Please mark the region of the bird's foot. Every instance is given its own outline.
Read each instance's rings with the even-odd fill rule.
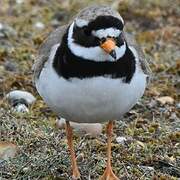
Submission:
[[[80,180],[81,178],[80,177],[80,173],[78,169],[73,171],[72,179],[75,180]]]
[[[74,176],[73,174],[72,179],[73,180],[81,180],[80,176]]]
[[[112,168],[108,167],[107,166],[104,173],[100,178],[100,180],[119,180],[119,178],[113,173]]]

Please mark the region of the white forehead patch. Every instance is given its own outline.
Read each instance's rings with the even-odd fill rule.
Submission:
[[[85,20],[81,19],[78,19],[78,17],[75,21],[75,23],[78,27],[82,27],[87,26],[89,22]]]
[[[100,38],[105,38],[109,36],[112,37],[118,37],[120,35],[121,31],[115,28],[108,28],[106,29],[102,29],[94,31],[92,31],[92,34],[97,37]]]

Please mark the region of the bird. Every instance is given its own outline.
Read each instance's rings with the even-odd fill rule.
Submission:
[[[33,66],[35,86],[40,95],[48,106],[59,116],[66,120],[66,132],[68,147],[69,147],[72,169],[72,178],[76,179],[80,178],[80,172],[77,165],[73,142],[73,132],[69,122],[82,123],[107,123],[106,131],[107,135],[107,162],[105,170],[103,174],[100,178],[102,180],[116,180],[120,178],[114,174],[111,162],[111,144],[114,122],[118,120],[134,106],[143,95],[151,75],[151,71],[148,63],[144,57],[144,54],[140,47],[131,36],[124,29],[125,24],[123,19],[119,12],[106,5],[93,5],[82,9],[68,24],[59,27],[51,33],[41,46],[35,62]]]

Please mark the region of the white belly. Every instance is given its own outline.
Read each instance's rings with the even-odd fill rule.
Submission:
[[[116,120],[120,118],[123,114],[127,112],[135,105],[138,100],[143,94],[145,89],[146,83],[146,75],[139,71],[135,73],[130,83],[123,83],[121,79],[112,79],[108,77],[100,77],[88,78],[81,80],[73,77],[70,81],[68,81],[57,75],[49,62],[47,62],[43,70],[40,75],[39,80],[36,81],[36,86],[38,91],[44,100],[52,110],[56,112],[60,116],[67,120],[81,123],[85,122],[90,123],[104,122],[110,120]]]

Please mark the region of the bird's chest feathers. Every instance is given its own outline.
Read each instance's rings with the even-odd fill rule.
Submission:
[[[122,79],[114,79],[107,77],[102,76],[82,79],[74,78],[67,80],[62,77],[59,77],[55,71],[51,66],[46,66],[41,73],[39,80],[36,85],[39,92],[49,106],[56,112],[61,115],[74,121],[76,121],[73,118],[80,120],[83,116],[84,121],[89,122],[96,122],[97,116],[102,122],[107,120],[103,118],[116,118],[123,114],[132,107],[143,94],[145,87],[146,82],[144,74],[135,73],[130,83],[124,83]]]
[[[126,82],[128,76],[123,75],[123,69],[121,69],[119,78],[118,76],[112,77],[113,72],[98,74],[102,69],[95,71],[97,72],[87,71],[91,74],[87,74],[81,66],[79,75],[77,69],[73,67],[70,71],[77,73],[73,74],[68,74],[68,78],[61,75],[63,68],[58,73],[54,66],[53,61],[58,45],[56,45],[52,50],[49,59],[42,70],[39,78],[36,83],[37,90],[49,106],[53,110],[58,114],[67,119],[71,121],[82,122],[102,122],[107,121],[111,119],[118,119],[122,115],[128,111],[138,100],[142,96],[145,89],[146,81],[146,76],[141,72],[137,69],[133,71],[128,82]],[[115,71],[119,72],[119,69],[114,69]],[[77,77],[78,74],[81,78]],[[107,72],[107,69],[103,69]],[[65,72],[69,73],[69,70]],[[62,60],[58,62],[62,62]]]

